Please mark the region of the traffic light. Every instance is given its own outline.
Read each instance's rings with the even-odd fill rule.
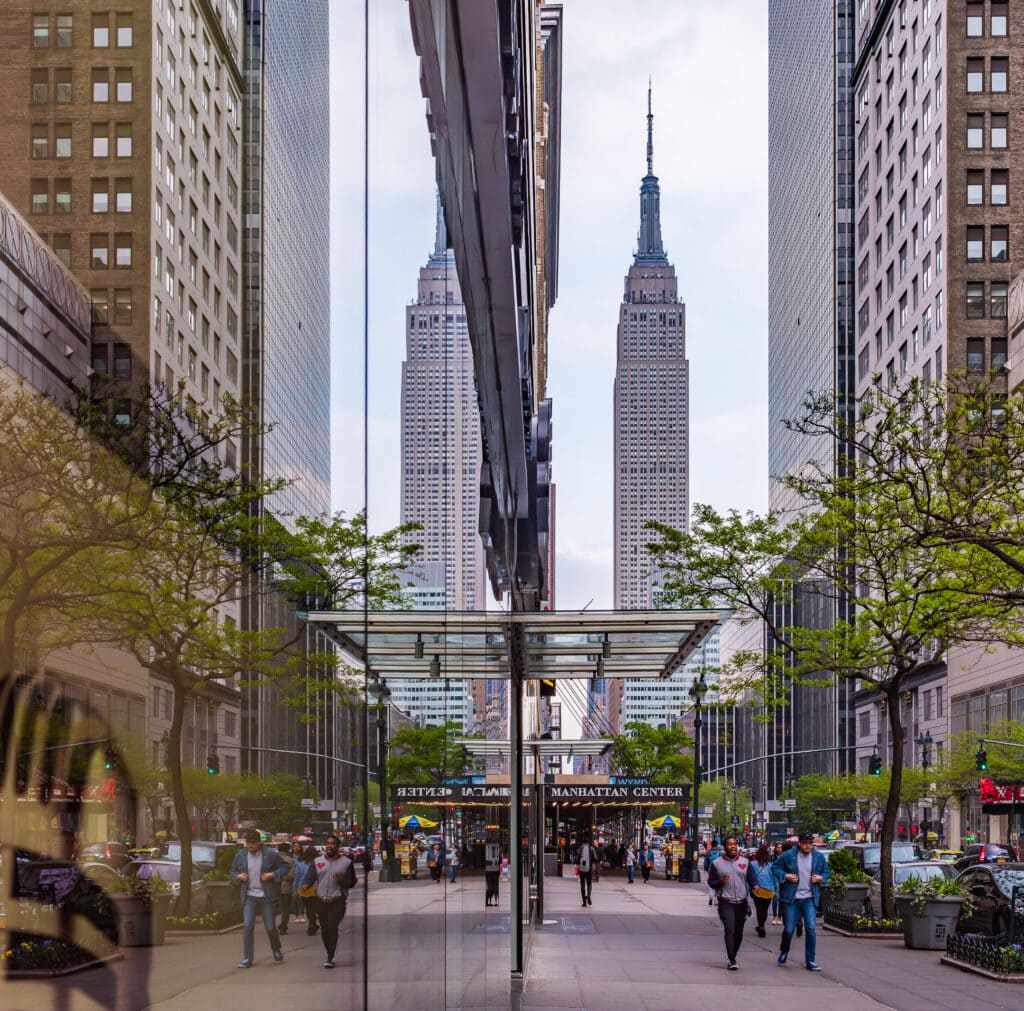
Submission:
[[[540,679],[540,698],[547,698],[554,697],[556,693],[555,681],[552,679]]]
[[[976,756],[976,767],[978,771],[984,772],[988,770],[988,765],[987,752],[983,747],[979,746]]]
[[[871,775],[881,775],[882,771],[882,764],[881,757],[875,753],[870,759],[870,766],[869,770]]]
[[[112,746],[108,745],[105,750],[104,757],[104,769],[108,771],[115,769],[117,765],[117,755]]]
[[[207,760],[207,773],[210,775],[217,775],[220,771],[218,756],[214,753],[209,753]]]

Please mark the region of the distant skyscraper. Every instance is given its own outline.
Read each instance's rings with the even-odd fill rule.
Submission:
[[[626,279],[617,332],[617,358],[614,396],[615,578],[614,597],[615,609],[647,609],[654,605],[657,576],[644,545],[652,538],[645,524],[654,519],[684,530],[688,527],[688,401],[689,379],[685,343],[685,307],[678,297],[676,272],[665,253],[661,235],[659,182],[653,171],[653,116],[649,89],[647,125],[647,171],[640,190],[641,213],[638,247]],[[601,704],[612,727],[619,728],[620,708],[639,713],[651,687],[609,681]]]
[[[439,201],[434,251],[420,270],[416,298],[406,313],[406,360],[402,366],[401,522],[419,524],[422,528],[407,536],[406,541],[423,545],[418,576],[406,592],[413,606],[457,612],[484,609],[486,602],[484,554],[479,531],[479,483],[482,452],[472,353],[464,305],[453,253],[447,246],[445,227]],[[434,723],[445,717],[461,721],[468,732],[474,722],[484,721],[488,703],[485,683],[452,680],[446,690],[436,683],[396,681],[392,684],[394,703],[411,715]]]

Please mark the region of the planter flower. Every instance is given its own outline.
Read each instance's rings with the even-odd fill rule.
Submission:
[[[969,913],[973,910],[973,900],[956,878],[931,878],[925,881],[916,876],[912,876],[899,885],[896,901],[903,923],[905,945],[910,949],[946,950],[947,938],[955,934],[962,907]]]
[[[160,945],[164,942],[166,918],[170,908],[171,898],[168,882],[157,876],[144,879],[129,875],[124,880],[124,892],[111,894],[117,928],[118,944],[123,947]]]
[[[825,896],[825,905],[838,906],[843,912],[859,913],[864,909],[868,894],[869,876],[858,867],[852,855],[843,848],[829,854],[829,882],[824,886]]]

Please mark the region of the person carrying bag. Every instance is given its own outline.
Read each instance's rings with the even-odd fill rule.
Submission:
[[[757,918],[756,927],[756,934],[762,938],[766,936],[765,923],[775,895],[776,880],[772,866],[773,862],[771,853],[766,843],[756,851],[753,862],[757,883],[751,890],[755,905]]]

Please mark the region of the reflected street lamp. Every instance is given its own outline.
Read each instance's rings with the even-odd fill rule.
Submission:
[[[686,858],[690,871],[690,883],[699,883],[700,877],[698,862],[698,828],[700,807],[699,802],[699,787],[701,776],[700,753],[700,742],[702,722],[701,709],[704,698],[708,690],[703,669],[700,678],[691,685],[688,693],[695,711],[694,764],[692,806],[690,822],[687,835]]]
[[[379,880],[385,882],[392,880],[393,855],[390,828],[390,815],[387,796],[386,769],[386,756],[387,748],[385,712],[391,697],[391,692],[384,681],[373,680],[368,687],[369,694],[376,700],[378,744],[377,774],[380,798],[381,830],[381,847],[382,863]]]

